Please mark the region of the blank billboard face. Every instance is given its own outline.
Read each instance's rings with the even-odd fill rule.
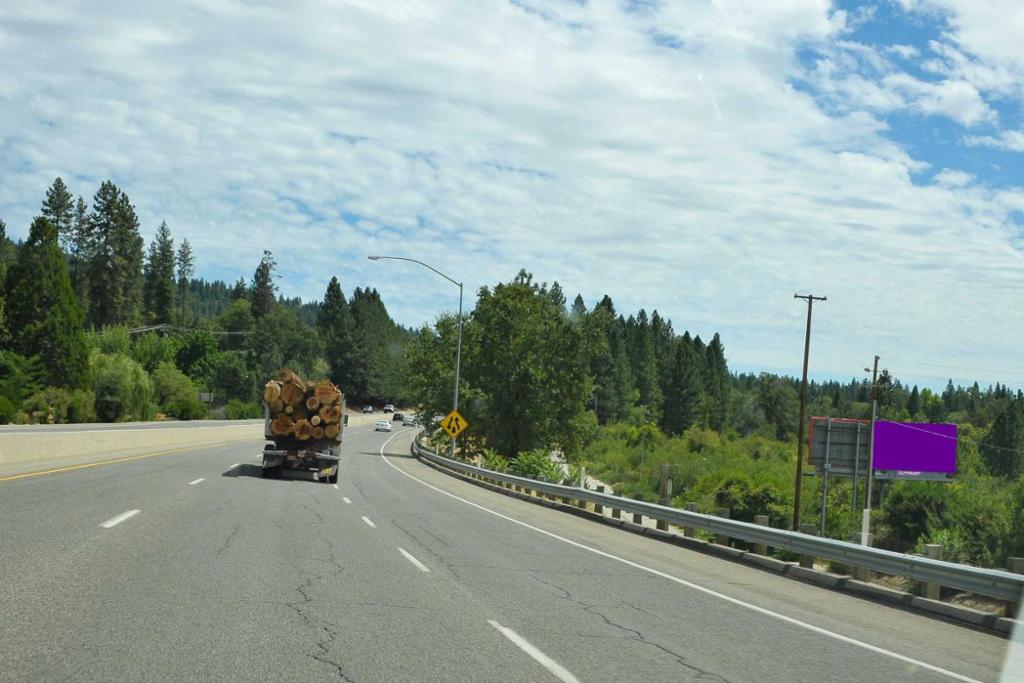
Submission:
[[[874,469],[879,470],[891,470],[956,474],[957,424],[908,423],[877,421],[875,426],[874,441]]]

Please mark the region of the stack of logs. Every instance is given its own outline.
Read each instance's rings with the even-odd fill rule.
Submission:
[[[343,395],[339,388],[328,380],[323,380],[319,383],[305,382],[293,371],[285,369],[280,371],[278,378],[267,381],[263,393],[263,398],[269,410],[271,434],[280,437],[289,437],[302,441],[327,439],[337,441],[341,432]]]

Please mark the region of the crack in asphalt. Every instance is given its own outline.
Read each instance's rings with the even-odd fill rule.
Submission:
[[[600,618],[604,624],[619,630],[626,634],[623,639],[629,640],[653,647],[668,655],[684,668],[696,674],[694,680],[705,681],[716,681],[722,683],[728,683],[728,679],[720,675],[707,671],[688,662],[684,656],[659,643],[648,639],[640,630],[620,624],[606,614],[598,610],[600,606],[596,604],[590,604],[578,599],[567,589],[532,573],[531,578],[557,591],[562,598],[580,605],[583,611],[596,616]],[[622,603],[634,609],[639,609],[632,605],[624,602]]]
[[[315,509],[311,507],[306,503],[302,501],[302,506],[308,511],[314,515],[317,521],[320,525],[324,525],[324,520],[320,512]]]
[[[223,552],[227,550],[231,542],[239,532],[240,528],[240,525],[236,524],[232,529],[221,545],[220,545],[215,552],[215,556],[220,556]]]
[[[303,598],[294,602],[286,602],[285,606],[294,611],[301,618],[303,626],[315,632],[324,632],[314,643],[318,652],[305,655],[321,663],[334,668],[335,672],[341,680],[354,683],[354,679],[346,673],[340,662],[327,657],[331,652],[331,647],[338,635],[338,625],[327,622],[319,622],[308,613],[308,609],[314,602],[311,592],[314,582],[323,581],[324,577],[320,573],[306,577],[304,582],[295,588],[295,592]],[[334,564],[341,566],[334,560]]]

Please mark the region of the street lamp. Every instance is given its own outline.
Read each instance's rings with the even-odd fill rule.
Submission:
[[[454,390],[453,407],[454,412],[458,410],[459,396],[459,383],[461,360],[462,326],[463,283],[457,281],[430,265],[416,259],[394,256],[370,255],[368,259],[373,261],[384,260],[398,260],[412,262],[424,267],[459,287],[459,300],[457,344]],[[457,437],[453,437],[451,445],[451,456],[454,460]]]

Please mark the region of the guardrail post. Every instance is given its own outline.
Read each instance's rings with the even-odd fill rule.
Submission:
[[[643,525],[643,515],[639,513],[633,513],[633,523],[639,525]],[[634,495],[634,499],[639,501],[643,501],[644,497],[642,493],[637,493],[639,494]]]
[[[698,506],[696,502],[688,502],[684,504],[684,509],[690,512],[698,513]],[[684,527],[684,536],[692,538],[696,536],[696,531],[695,527]]]
[[[599,515],[603,515],[603,505],[599,503],[595,503],[594,512]],[[605,485],[598,485],[596,488],[599,493],[605,493]]]
[[[717,534],[715,542],[720,545],[727,546],[729,545],[729,540],[727,536],[723,534]],[[728,519],[730,518],[730,508],[718,508],[716,516]]]
[[[924,597],[933,600],[939,600],[941,589],[939,582],[925,582],[924,589]],[[943,556],[943,546],[940,544],[925,544],[925,556],[931,559],[942,560]]]
[[[612,518],[617,520],[621,518],[621,511],[618,507],[613,507],[611,513]],[[615,496],[622,497],[622,492],[615,492]]]
[[[864,582],[870,581],[872,577],[872,572],[869,568],[857,567],[852,567],[852,577],[856,580]],[[861,540],[861,536],[859,533],[854,535],[851,541],[859,544]],[[867,536],[867,545],[870,546],[873,544],[873,538],[874,534],[870,533]]]
[[[799,565],[803,568],[813,569],[814,563],[814,557],[810,555],[799,555]],[[800,533],[808,535],[817,535],[817,527],[813,524],[800,524]]]
[[[767,544],[755,543],[753,546],[753,552],[758,555],[767,555]],[[754,523],[763,526],[769,526],[769,519],[767,515],[755,515],[754,519]]]
[[[1008,571],[1018,574],[1024,574],[1024,557],[1009,557],[1007,560],[1007,567]],[[1019,612],[1020,602],[1008,602],[1006,608],[1005,617],[1017,619]]]

